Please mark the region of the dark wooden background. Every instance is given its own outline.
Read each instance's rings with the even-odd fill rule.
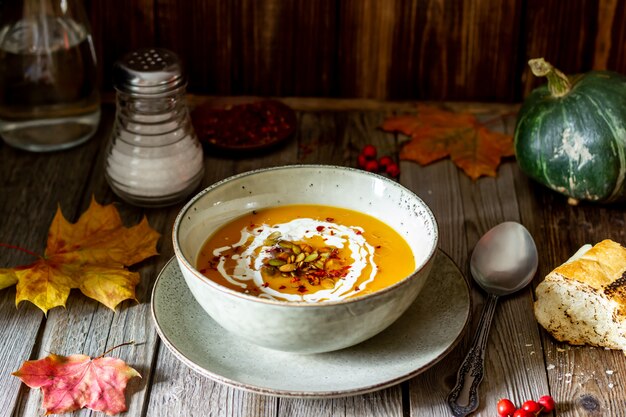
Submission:
[[[182,56],[190,81],[188,90],[195,94],[374,98],[381,99],[458,100],[518,102],[538,83],[527,70],[526,62],[530,58],[542,56],[566,72],[581,72],[593,69],[607,69],[626,73],[626,1],[620,0],[216,0],[85,0],[100,62],[103,90],[111,90],[111,67],[123,53],[141,47],[157,46],[169,48]]]

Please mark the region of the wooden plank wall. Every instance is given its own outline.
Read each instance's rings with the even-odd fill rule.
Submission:
[[[182,57],[189,80],[189,91],[197,94],[230,95],[292,96],[516,102],[540,83],[529,74],[526,63],[529,58],[542,56],[566,72],[572,73],[604,68],[626,74],[626,0],[244,0],[85,0],[98,55],[103,90],[111,90],[111,65],[124,53],[140,47],[159,46],[171,49]]]

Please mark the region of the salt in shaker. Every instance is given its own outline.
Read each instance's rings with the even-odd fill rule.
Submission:
[[[124,200],[134,205],[154,207],[170,205],[184,200],[200,183],[204,169],[202,148],[193,129],[184,99],[186,84],[179,59],[173,52],[159,48],[148,48],[129,53],[115,64],[113,76],[116,93],[117,110],[113,130],[107,148],[105,176],[113,191]]]

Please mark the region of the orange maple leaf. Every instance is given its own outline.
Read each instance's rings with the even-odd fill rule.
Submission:
[[[490,130],[478,121],[474,115],[467,113],[456,113],[444,110],[433,106],[418,104],[417,109],[417,114],[389,117],[383,122],[382,129],[386,131],[396,131],[410,136],[411,140],[404,144],[400,152],[400,159],[413,160],[424,165],[449,156],[453,162],[474,180],[484,175],[495,176],[502,157],[514,155],[512,136]]]
[[[120,359],[102,356],[93,359],[88,356],[79,354],[71,355],[67,357],[52,354],[42,359],[24,362],[20,369],[12,374],[20,379],[31,388],[41,388],[43,395],[43,405],[47,415],[70,412],[84,407],[111,415],[126,411],[126,405],[124,393],[128,380],[133,377],[140,377],[139,373]]]
[[[65,305],[71,289],[78,288],[83,294],[100,302],[113,310],[122,301],[128,299],[136,300],[135,289],[140,280],[139,273],[129,271],[124,268],[156,254],[156,243],[161,235],[150,227],[145,216],[139,224],[129,228],[124,227],[118,212],[114,205],[102,206],[92,199],[90,206],[74,225],[69,223],[63,216],[59,207],[50,227],[45,255],[30,265],[13,268],[0,269],[0,289],[16,283],[16,306],[25,300],[31,301],[45,313],[51,308]]]

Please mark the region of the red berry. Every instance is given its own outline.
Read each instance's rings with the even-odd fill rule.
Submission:
[[[497,411],[499,416],[502,417],[510,417],[515,412],[516,408],[514,404],[508,399],[501,399],[497,404]]]
[[[552,412],[555,408],[555,404],[554,400],[551,396],[547,395],[539,398],[537,402],[539,405],[543,407],[543,412],[548,413]]]
[[[392,163],[387,166],[386,169],[386,173],[390,176],[394,178],[398,177],[400,173],[400,170],[397,164],[392,162]]]
[[[389,165],[394,163],[393,159],[391,157],[387,156],[383,156],[378,161],[381,168],[382,169],[386,169]]]
[[[362,168],[364,169],[368,161],[365,155],[361,154],[359,154],[357,159],[358,167]]]
[[[361,154],[365,156],[368,159],[376,159],[377,151],[376,147],[373,145],[369,144],[364,146],[361,152]]]
[[[534,414],[535,414],[541,411],[542,410],[542,406],[536,402],[532,400],[527,400],[529,401],[524,402],[521,408]]]
[[[518,409],[514,412],[513,417],[536,417],[534,413],[528,411],[521,408],[519,409]]]
[[[367,161],[365,166],[365,170],[369,172],[378,172],[379,166],[378,167],[378,162],[375,160],[371,160]]]

